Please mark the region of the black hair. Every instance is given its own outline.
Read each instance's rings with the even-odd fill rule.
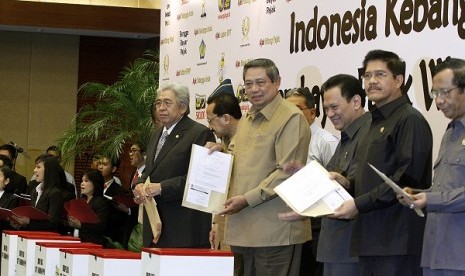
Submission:
[[[218,96],[212,97],[208,99],[207,104],[210,104],[215,103],[215,105],[212,112],[218,116],[221,116],[225,114],[229,114],[230,115],[236,119],[240,119],[242,117],[242,113],[240,107],[238,99],[233,95],[229,94],[219,94]]]
[[[93,196],[103,196],[104,187],[104,183],[105,181],[103,176],[99,170],[93,169],[89,169],[84,173],[84,177],[85,175],[93,185],[94,189]]]
[[[361,99],[361,104],[363,108],[365,106],[366,98],[366,94],[359,80],[355,77],[350,75],[344,74],[339,74],[331,77],[322,85],[321,89],[322,95],[328,90],[335,87],[339,87],[341,91],[341,96],[345,98],[348,103],[355,95],[359,95]]]

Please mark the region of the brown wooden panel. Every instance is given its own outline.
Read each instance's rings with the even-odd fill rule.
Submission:
[[[4,0],[0,0],[0,25],[46,28],[52,28],[76,30],[101,31],[132,33],[148,34],[151,36],[158,36],[160,33],[160,10],[154,9],[131,8],[103,6],[81,5],[69,4]]]

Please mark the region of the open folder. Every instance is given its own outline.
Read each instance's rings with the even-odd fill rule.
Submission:
[[[386,184],[392,188],[396,194],[402,194],[404,198],[404,199],[409,205],[413,203],[411,199],[409,194],[407,193],[399,186],[393,181],[389,178],[383,173],[373,166],[372,164],[368,163],[369,166],[384,180]],[[417,214],[419,216],[424,218],[424,214],[422,210],[417,208],[414,208],[414,210]]]
[[[33,220],[46,220],[50,219],[50,216],[46,213],[32,206],[20,206],[11,210],[11,211],[13,215],[27,217]]]
[[[193,144],[192,149],[188,173],[183,197],[182,206],[214,214],[224,210],[224,204],[227,198],[229,183],[233,162],[233,155],[220,152],[215,152],[208,154],[209,149]]]
[[[100,221],[98,217],[95,213],[87,203],[85,199],[81,198],[77,199],[75,199],[68,201],[64,203],[64,207],[69,216],[71,216],[75,218],[81,222],[82,223],[97,223]]]
[[[311,162],[280,184],[274,190],[292,210],[303,216],[317,217],[332,214],[343,202],[353,197],[337,182],[329,178],[329,172],[316,161]]]

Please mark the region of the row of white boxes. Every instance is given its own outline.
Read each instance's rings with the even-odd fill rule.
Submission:
[[[206,249],[194,249],[172,248],[168,249],[150,248],[143,248],[142,253],[138,253],[116,249],[102,249],[100,245],[89,243],[83,243],[77,238],[62,236],[52,232],[41,232],[4,230],[2,234],[1,267],[1,276],[17,276],[44,275],[76,276],[133,275],[153,276],[202,275],[233,275],[233,256],[231,252]]]

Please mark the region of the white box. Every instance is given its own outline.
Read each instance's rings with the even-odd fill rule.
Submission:
[[[164,249],[156,248],[142,248],[142,259],[141,276],[173,276],[196,275],[218,275],[225,276],[234,274],[234,260],[233,253],[229,251],[223,251],[208,249],[204,249],[168,248]]]
[[[95,253],[98,249],[82,248],[71,248],[67,249],[60,249],[60,276],[88,276],[89,264],[89,256],[91,251]],[[100,249],[101,250],[118,250],[116,249]]]
[[[122,250],[110,250],[92,251],[91,249],[89,257],[89,269],[87,275],[98,276],[130,275],[140,275],[141,271],[141,254],[134,252]]]
[[[47,241],[52,242],[72,242],[76,243],[80,242],[80,238],[74,238],[76,237],[64,236],[38,235],[33,233],[29,234],[22,234],[18,235],[17,246],[17,250],[16,275],[21,276],[31,276],[34,274],[35,260],[35,246],[37,242]]]
[[[59,234],[52,232],[27,231],[8,230],[4,230],[2,233],[2,239],[1,262],[1,276],[16,276],[17,248],[17,242],[19,234],[32,233],[37,233],[47,235],[51,235],[58,236]]]
[[[64,248],[90,248],[99,249],[103,246],[92,243],[84,242],[86,243],[79,243],[43,242],[37,242],[35,249],[35,260],[34,275],[39,276],[43,275],[50,276],[54,276],[59,274],[60,270],[60,254],[59,249]]]

